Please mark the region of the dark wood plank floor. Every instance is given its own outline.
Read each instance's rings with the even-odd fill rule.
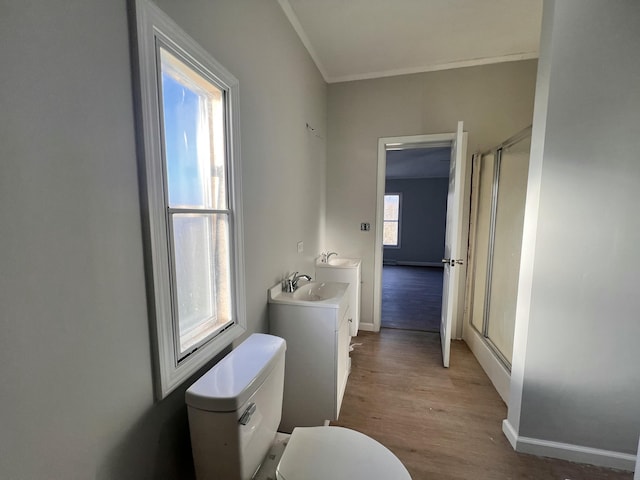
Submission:
[[[520,480],[631,480],[634,474],[516,453],[501,432],[501,424],[507,413],[506,407],[464,342],[452,342],[451,369],[441,368],[441,353],[438,334],[382,328],[382,333],[360,332],[355,340],[360,344],[352,354],[352,369],[338,421],[331,424],[355,429],[381,442],[396,454],[408,469],[414,480]]]
[[[441,316],[443,269],[437,267],[385,266],[383,267],[382,288],[382,308],[381,323],[383,327],[422,331],[439,332]]]

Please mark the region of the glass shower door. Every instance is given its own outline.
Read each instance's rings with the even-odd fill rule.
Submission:
[[[530,135],[511,146],[501,150],[497,180],[497,195],[495,213],[491,276],[489,285],[488,300],[487,337],[510,366],[512,360],[515,319],[524,215],[529,159]]]
[[[528,129],[496,149],[477,157],[477,164],[474,169],[476,191],[475,200],[476,223],[473,244],[474,279],[470,287],[471,303],[470,323],[483,336],[498,358],[510,369],[512,359],[516,304],[528,170],[531,135]]]
[[[471,323],[481,334],[484,330],[485,295],[487,283],[487,270],[489,262],[489,247],[493,200],[493,187],[496,153],[491,152],[475,158],[473,175],[477,175],[474,184],[476,191],[475,199],[477,203],[475,235],[474,262],[474,269],[473,282],[471,287],[472,305]]]

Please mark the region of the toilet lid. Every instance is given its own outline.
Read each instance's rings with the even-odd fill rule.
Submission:
[[[361,433],[341,427],[299,427],[294,429],[276,471],[277,480],[374,480],[378,479],[411,480],[409,473],[397,457],[380,443]]]

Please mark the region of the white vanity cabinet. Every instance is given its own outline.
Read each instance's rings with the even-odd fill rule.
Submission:
[[[315,271],[316,281],[323,282],[342,282],[350,284],[349,294],[350,298],[349,302],[351,311],[350,336],[357,336],[359,327],[360,317],[361,287],[361,259],[351,258],[333,257],[327,262],[317,261]]]
[[[296,426],[322,426],[326,420],[337,420],[350,370],[349,348],[350,344],[349,326],[350,318],[348,284],[340,283],[340,294],[330,301],[314,302],[278,302],[278,298],[284,297],[288,294],[270,295],[269,304],[270,333],[286,339],[285,368],[285,378],[282,419],[279,430],[285,432],[291,432]]]

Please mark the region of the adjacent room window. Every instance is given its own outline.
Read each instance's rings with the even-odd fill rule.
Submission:
[[[140,104],[144,150],[141,166],[147,237],[149,285],[153,315],[153,337],[156,343],[157,394],[161,399],[244,331],[243,275],[238,143],[237,80],[148,0],[135,0],[140,70]]]
[[[383,245],[386,247],[400,247],[400,223],[401,201],[401,193],[389,193],[384,195],[384,207],[383,230]]]

